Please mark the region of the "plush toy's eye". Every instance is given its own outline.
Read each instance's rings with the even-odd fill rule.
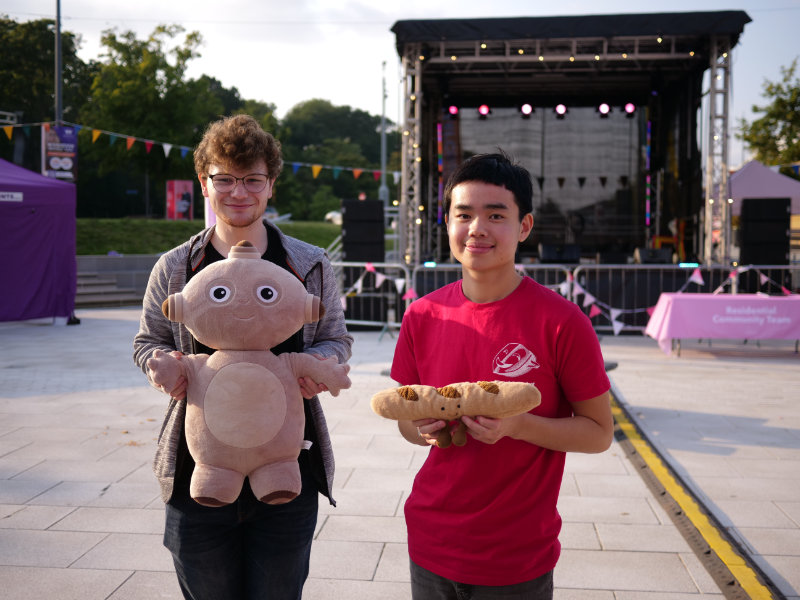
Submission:
[[[224,302],[230,298],[231,294],[230,289],[223,285],[215,285],[210,290],[210,299],[214,302],[219,303]]]
[[[277,300],[278,294],[274,288],[270,286],[261,286],[257,288],[257,294],[259,299],[263,302],[268,304],[273,302]]]

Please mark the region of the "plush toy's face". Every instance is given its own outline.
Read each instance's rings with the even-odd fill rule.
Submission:
[[[236,245],[227,259],[209,265],[192,278],[181,293],[171,295],[161,308],[170,320],[184,323],[195,338],[211,348],[230,350],[268,350],[288,338],[302,327],[304,323],[319,320],[319,299],[307,293],[300,281],[283,269],[261,258],[255,248]]]

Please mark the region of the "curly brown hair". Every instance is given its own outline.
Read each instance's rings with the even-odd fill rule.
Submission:
[[[202,139],[194,151],[194,164],[197,175],[207,175],[209,167],[214,164],[227,168],[246,168],[263,159],[266,164],[269,177],[274,179],[280,174],[283,164],[280,143],[269,133],[264,131],[256,119],[248,115],[233,115],[211,123],[206,130]]]

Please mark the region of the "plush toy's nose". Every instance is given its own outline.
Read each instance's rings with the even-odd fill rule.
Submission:
[[[318,321],[323,316],[320,313],[321,306],[319,298],[311,294],[307,294],[305,306],[305,323],[310,323]]]
[[[169,295],[162,305],[162,311],[169,320],[175,322],[183,322],[183,299],[181,293],[178,293]]]

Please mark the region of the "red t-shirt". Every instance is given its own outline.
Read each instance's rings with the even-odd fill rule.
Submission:
[[[417,564],[439,575],[463,583],[488,586],[511,585],[536,578],[554,568],[560,553],[558,538],[562,522],[556,508],[566,455],[507,437],[490,446],[469,437],[464,447],[432,448],[416,478],[405,508],[410,558]],[[505,380],[533,382],[541,393],[543,403],[531,413],[551,417],[569,417],[572,413],[569,403],[601,396],[610,387],[598,341],[590,322],[575,304],[526,277],[511,295],[499,301],[479,304],[466,299],[459,280],[412,303],[404,315],[392,366],[391,377],[402,385],[423,384],[438,387],[462,381]]]

